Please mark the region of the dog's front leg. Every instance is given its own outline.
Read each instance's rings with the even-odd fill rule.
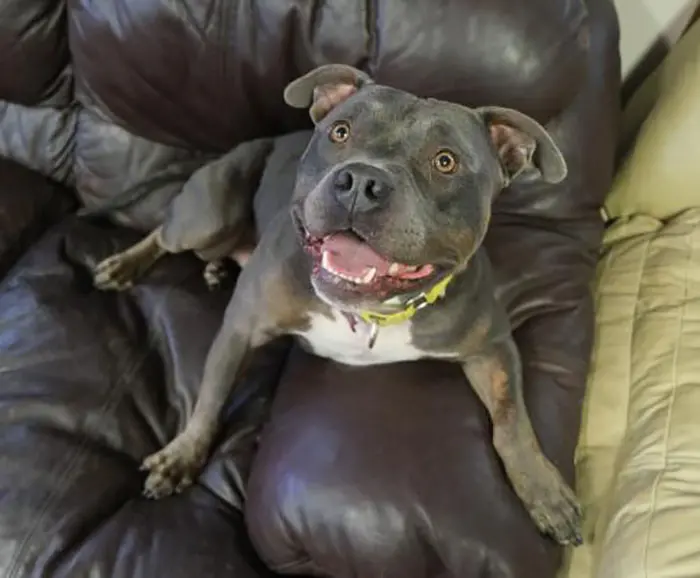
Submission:
[[[512,339],[508,338],[492,345],[486,350],[463,361],[463,369],[472,386],[490,414],[493,426],[493,444],[504,465],[507,474],[516,493],[524,504],[535,523],[542,532],[550,535],[561,544],[581,544],[580,511],[575,495],[554,466],[543,454],[532,427],[523,398],[521,365],[518,351]]]
[[[198,396],[193,412],[182,432],[160,451],[143,460],[142,469],[150,472],[144,484],[144,495],[153,498],[160,498],[181,491],[191,485],[207,459],[218,428],[221,411],[244,370],[251,352],[269,340],[272,336],[256,330],[256,304],[248,302],[245,282],[237,287],[224,315],[223,322],[208,353]]]

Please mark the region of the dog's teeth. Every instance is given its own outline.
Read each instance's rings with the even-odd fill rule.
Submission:
[[[376,276],[377,270],[376,268],[370,268],[366,274],[363,277],[361,282],[364,284],[368,284],[372,282]]]
[[[331,271],[329,260],[330,260],[330,254],[327,250],[322,252],[322,257],[321,266],[325,269]]]
[[[395,262],[390,265],[388,270],[388,274],[392,276],[399,276],[403,273],[412,273],[417,271],[421,266],[413,266],[401,264]]]

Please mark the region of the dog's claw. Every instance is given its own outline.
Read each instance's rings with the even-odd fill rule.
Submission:
[[[204,464],[208,453],[209,445],[209,440],[200,438],[185,431],[172,441],[160,451],[145,458],[139,469],[150,472],[144,483],[143,496],[152,499],[159,499],[175,493],[180,493],[190,486]]]

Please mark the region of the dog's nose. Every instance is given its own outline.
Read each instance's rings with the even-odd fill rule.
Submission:
[[[379,207],[385,203],[393,189],[387,174],[380,169],[369,165],[347,165],[336,173],[333,183],[334,193],[339,202],[350,211],[357,212],[365,212]]]

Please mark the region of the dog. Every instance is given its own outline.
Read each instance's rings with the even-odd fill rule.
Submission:
[[[307,108],[315,128],[298,165],[296,180],[289,194],[276,190],[284,208],[262,229],[259,242],[245,262],[221,326],[208,353],[196,405],[183,431],[161,450],[145,459],[141,468],[148,472],[143,493],[156,499],[188,487],[208,458],[224,405],[253,350],[282,335],[295,335],[305,349],[343,364],[359,366],[431,358],[457,362],[490,415],[493,428],[492,442],[511,484],[539,530],[562,544],[581,544],[580,509],[574,493],[541,450],[523,400],[521,363],[505,310],[496,299],[489,260],[482,246],[495,196],[514,181],[561,182],[567,175],[566,161],[552,138],[538,122],[517,111],[499,107],[472,108],[415,95],[374,82],[367,74],[347,65],[324,65],[291,82],[284,91],[285,102],[294,108]],[[208,202],[201,199],[173,209],[170,216],[181,226],[159,228],[139,244],[97,266],[96,281],[102,287],[122,286],[163,253],[202,248],[183,223],[197,223],[199,206]],[[269,142],[251,152],[251,158],[269,153]]]

